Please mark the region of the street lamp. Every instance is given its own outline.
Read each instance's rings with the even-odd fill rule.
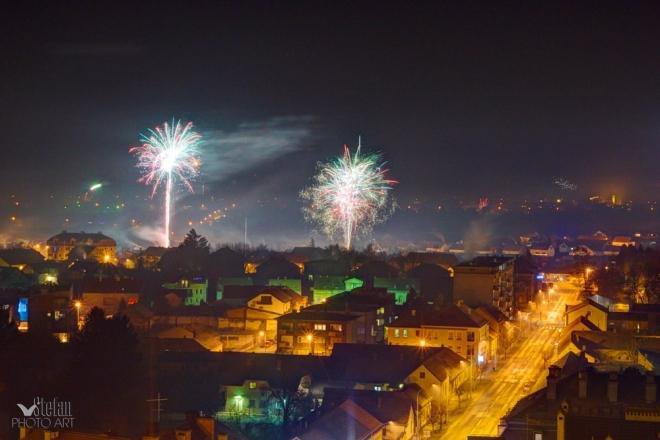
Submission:
[[[424,348],[426,345],[426,341],[425,339],[421,339],[419,343],[420,347]]]
[[[74,305],[76,309],[77,317],[77,328],[80,329],[80,310],[82,305],[81,301],[75,301]]]
[[[258,334],[259,338],[260,344],[263,344],[263,348],[265,352],[265,341],[264,336],[265,338],[265,332],[262,330],[260,330]]]

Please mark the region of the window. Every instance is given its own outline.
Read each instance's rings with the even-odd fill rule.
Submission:
[[[374,390],[377,391],[382,391],[382,387],[380,386],[374,386]]]
[[[461,334],[462,332],[457,331],[456,334],[456,340],[458,341],[462,340],[462,334]]]
[[[358,327],[357,330],[357,334],[360,335],[364,335],[365,333],[365,328],[363,327]]]
[[[418,330],[415,331],[415,336],[418,337],[420,336],[420,331]]]
[[[475,338],[475,336],[474,332],[470,331],[467,334],[467,341],[472,342],[474,342]]]
[[[534,433],[534,440],[543,440],[543,436],[542,433]]]
[[[474,348],[471,344],[467,346],[467,355],[471,356],[474,355]]]
[[[321,331],[325,331],[326,329],[326,324],[319,323],[315,323],[317,324],[314,324],[314,330]]]
[[[272,303],[272,296],[270,295],[262,295],[260,298],[259,304],[267,305],[271,305]]]
[[[424,371],[420,371],[419,374],[419,378],[421,379],[425,379],[425,373]]]
[[[400,337],[400,329],[396,328],[398,329],[394,329],[394,337],[396,338]]]
[[[408,331],[407,329],[403,329],[403,333],[402,331],[403,337],[407,338],[408,336]]]
[[[341,332],[342,330],[342,325],[340,324],[330,324],[330,330],[333,331]]]
[[[249,388],[251,389],[255,389],[256,387],[256,382],[249,382]]]
[[[384,319],[377,319],[376,321],[376,325],[379,326],[383,326],[385,322]]]
[[[382,307],[377,309],[377,314],[380,315],[384,314],[385,313],[385,309]]]
[[[449,331],[448,334],[448,340],[453,340],[453,333],[454,335],[453,331]]]

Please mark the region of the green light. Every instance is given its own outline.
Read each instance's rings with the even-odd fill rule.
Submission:
[[[90,191],[94,191],[101,188],[104,185],[101,183],[96,183],[92,185],[91,185],[89,189]]]

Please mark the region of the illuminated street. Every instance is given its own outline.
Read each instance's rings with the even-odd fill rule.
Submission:
[[[500,419],[522,397],[544,386],[546,374],[542,353],[551,348],[558,335],[557,326],[546,325],[539,327],[532,327],[527,337],[523,337],[516,345],[508,360],[501,361],[497,371],[486,372],[480,380],[475,380],[475,388],[469,401],[449,415],[448,423],[438,438],[449,439],[464,439],[469,435],[496,435]],[[552,306],[552,310],[560,316],[565,304],[575,302],[578,290],[566,283],[556,290],[559,294],[556,301]]]

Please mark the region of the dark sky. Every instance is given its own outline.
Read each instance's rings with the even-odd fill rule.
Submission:
[[[596,2],[589,4],[538,2],[525,6],[496,2],[433,2],[428,4],[332,2],[333,7],[314,2],[211,2],[202,6],[177,3],[27,2],[3,13],[0,69],[1,161],[2,215],[13,213],[8,196],[16,193],[28,207],[18,215],[34,216],[41,199],[74,196],[99,178],[124,200],[146,195],[146,189],[136,184],[137,174],[127,150],[141,131],[173,117],[191,119],[209,142],[229,136],[232,149],[244,138],[255,144],[247,152],[215,153],[201,180],[217,197],[246,191],[294,200],[299,188],[309,183],[316,162],[339,152],[343,143],[354,143],[359,133],[386,157],[393,177],[401,182],[396,191],[398,199],[453,197],[537,197],[554,192],[553,179],[560,176],[579,185],[579,195],[614,192],[640,202],[658,197],[660,113],[660,5],[649,2]]]

